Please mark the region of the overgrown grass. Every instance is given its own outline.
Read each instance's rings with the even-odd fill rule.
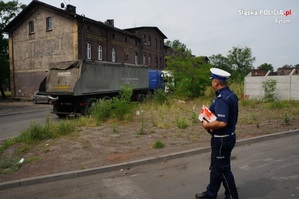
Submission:
[[[6,149],[13,145],[17,143],[32,144],[38,143],[43,140],[51,139],[70,134],[71,133],[75,131],[76,127],[75,122],[70,120],[61,120],[61,121],[57,123],[53,123],[49,122],[49,120],[47,117],[46,123],[43,125],[39,123],[33,122],[29,127],[25,129],[16,137],[5,140],[1,147],[0,148],[0,154]]]
[[[25,152],[29,150],[34,145],[39,143],[44,140],[51,139],[67,135],[75,131],[76,126],[74,121],[67,120],[63,120],[57,123],[53,123],[49,122],[48,117],[45,125],[34,122],[26,129],[22,131],[19,136],[5,140],[0,149],[0,156],[7,149],[11,146],[18,143],[22,143],[22,150],[19,152]],[[2,156],[0,162],[0,174],[5,170],[9,170],[11,172],[17,171],[20,166],[19,162],[19,158],[15,156],[10,157]],[[31,162],[30,159],[25,162]]]

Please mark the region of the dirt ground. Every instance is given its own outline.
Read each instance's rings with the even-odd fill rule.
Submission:
[[[134,118],[130,121],[119,122],[109,121],[96,127],[81,127],[74,133],[70,135],[56,139],[43,141],[39,145],[32,148],[26,153],[21,152],[23,146],[19,144],[14,145],[4,152],[1,157],[8,157],[13,156],[19,159],[24,158],[24,162],[16,172],[11,172],[11,170],[3,170],[0,176],[0,182],[10,181],[20,179],[70,171],[80,170],[136,160],[151,157],[155,157],[175,152],[177,152],[209,146],[210,135],[202,128],[199,122],[192,123],[185,129],[181,129],[172,124],[168,126],[160,121],[168,117],[161,112],[154,122],[149,116],[142,119],[143,123],[139,118]],[[239,122],[237,126],[237,140],[266,134],[299,129],[299,115],[290,118],[290,122],[287,123],[280,118],[281,110],[261,110],[258,108],[248,108],[240,108],[239,118]],[[152,146],[158,140],[162,141],[166,145],[162,148],[158,149]],[[191,107],[195,105],[186,103],[185,106]],[[256,120],[256,117],[261,119]],[[134,117],[141,117],[137,115]]]

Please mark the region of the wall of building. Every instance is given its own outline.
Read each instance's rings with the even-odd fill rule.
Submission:
[[[163,69],[165,66],[164,42],[164,40],[163,35],[157,32],[155,28],[149,27],[140,27],[142,28],[130,29],[130,32],[132,32],[140,37],[142,41],[141,40],[142,50],[142,55],[139,57],[143,58],[141,63],[147,65],[151,68],[156,69]]]
[[[98,49],[99,45],[102,46],[102,61],[106,61],[111,62],[112,60],[112,48],[116,49],[116,58],[115,62],[123,62],[128,63],[135,64],[135,55],[141,54],[140,41],[137,37],[129,35],[108,27],[104,25],[85,22],[86,23],[79,22],[79,43],[81,48],[79,48],[79,58],[87,59],[86,46],[87,43],[90,43],[92,47],[91,56],[91,60],[99,60],[98,53]],[[138,60],[138,64],[142,64],[139,62]]]
[[[112,62],[112,48],[116,49],[116,57],[115,62],[135,64],[143,64],[155,69],[162,69],[165,67],[164,44],[165,35],[156,27],[140,28],[136,28],[137,32],[128,32],[114,27],[114,21],[110,19],[108,24],[89,19],[82,15],[76,15],[76,8],[72,6],[71,13],[67,10],[59,9],[34,0],[30,5],[13,20],[8,27],[9,37],[11,86],[12,96],[16,98],[22,97],[29,98],[38,89],[41,82],[46,76],[50,63],[56,62],[69,61],[80,59],[87,59],[87,51],[86,44],[90,43],[92,47],[90,60],[99,60],[98,53],[98,47],[102,45],[102,61]],[[52,29],[47,30],[46,25],[46,20],[49,16],[52,20]],[[34,21],[34,32],[29,33],[29,22]],[[151,38],[151,42],[148,42],[148,38]],[[145,40],[143,42],[143,36],[145,36]]]
[[[56,14],[43,9],[39,9],[26,19],[10,36],[10,42],[13,46],[10,50],[10,60],[12,60],[10,67],[12,86],[12,96],[17,97],[27,97],[33,95],[34,91],[38,89],[40,83],[46,75],[50,62],[55,62],[73,60],[78,59],[78,54],[77,27],[76,23],[72,20],[67,19]],[[46,31],[46,17],[52,17],[52,30]],[[34,33],[29,34],[29,21],[34,21]]]
[[[265,92],[264,94],[263,82],[267,82],[266,81],[271,79],[276,81],[277,82],[276,89],[276,98],[279,100],[299,100],[299,75],[295,75],[293,74],[286,76],[255,76],[251,76],[251,74],[249,74],[249,75],[245,77],[244,88],[244,92],[245,98],[254,99],[258,99],[260,100],[264,98]]]

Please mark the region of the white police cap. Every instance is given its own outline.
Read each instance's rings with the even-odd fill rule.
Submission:
[[[226,81],[231,74],[226,71],[223,70],[218,68],[212,68],[210,69],[211,73],[212,73],[210,78],[212,79],[216,79],[224,81]]]

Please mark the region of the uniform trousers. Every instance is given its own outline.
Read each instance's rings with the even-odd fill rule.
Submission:
[[[230,162],[231,152],[235,145],[236,141],[236,136],[234,132],[226,137],[220,137],[213,136],[211,139],[211,150],[212,150],[211,154],[210,177],[210,182],[207,188],[206,194],[211,197],[216,197],[222,183],[225,189],[225,194],[226,198],[233,199],[238,199],[238,194],[233,174],[231,170],[231,166]]]

